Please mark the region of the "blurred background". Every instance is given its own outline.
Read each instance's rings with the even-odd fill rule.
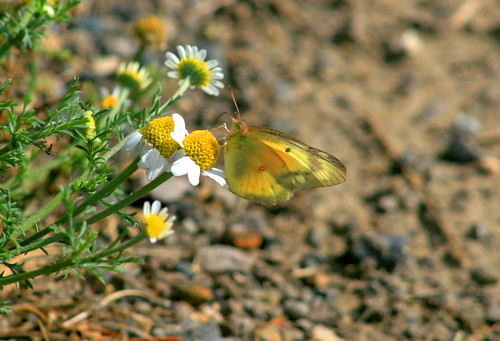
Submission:
[[[119,63],[133,58],[141,45],[133,33],[139,19],[155,14],[164,23],[165,39],[157,46],[146,50],[142,59],[161,84],[165,99],[176,89],[176,80],[166,79],[165,51],[176,52],[176,45],[195,45],[208,51],[208,59],[217,59],[223,68],[225,88],[219,97],[210,97],[200,91],[190,91],[173,108],[184,116],[189,130],[215,128],[229,119],[219,114],[235,112],[228,88],[232,88],[245,123],[277,129],[338,157],[347,167],[347,182],[334,187],[297,192],[293,199],[277,206],[260,206],[239,198],[205,178],[197,188],[177,177],[152,193],[149,199],[160,199],[178,218],[174,235],[152,246],[147,242],[129,252],[144,259],[146,263],[129,265],[125,274],[104,273],[107,285],[88,275],[85,282],[73,276],[36,279],[35,291],[6,288],[0,295],[17,302],[11,315],[0,318],[0,337],[14,339],[65,339],[252,340],[496,340],[500,339],[500,159],[500,4],[497,0],[373,1],[351,0],[324,0],[84,1],[73,11],[71,24],[52,28],[36,58],[45,71],[39,75],[38,106],[64,95],[73,76],[80,76],[83,99],[98,103],[102,87],[114,87],[114,73]],[[6,76],[20,83],[29,68],[22,55]],[[104,225],[94,227],[106,234],[118,230],[119,219],[111,219]],[[129,184],[130,192],[145,183],[145,173],[139,170]],[[114,161],[119,169],[129,164],[125,155]],[[130,212],[143,206],[137,202]]]

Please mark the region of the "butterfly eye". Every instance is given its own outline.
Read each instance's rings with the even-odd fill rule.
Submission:
[[[265,171],[266,169],[266,167],[261,165],[260,167],[259,165],[259,170],[261,171]]]
[[[287,147],[285,150],[286,153],[289,153],[291,150],[291,148]]]

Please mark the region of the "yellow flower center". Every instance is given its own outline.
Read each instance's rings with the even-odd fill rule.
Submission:
[[[210,131],[206,130],[195,130],[185,138],[183,142],[186,155],[192,159],[201,169],[203,171],[210,169],[215,165],[219,155],[220,147],[216,139]]]
[[[172,138],[170,134],[174,129],[174,121],[172,117],[168,116],[158,118],[152,121],[147,125],[141,129],[141,133],[144,139],[156,149],[157,149],[164,158],[167,159],[177,150],[180,149],[180,145]]]
[[[149,216],[144,218],[144,221],[148,235],[156,239],[160,239],[164,233],[171,229],[171,227],[169,223],[164,220],[165,219],[155,214],[150,214]]]
[[[210,72],[206,65],[205,61],[193,58],[184,58],[179,61],[178,68],[179,79],[184,79],[189,77],[191,85],[197,87],[203,87],[209,84],[211,79]]]
[[[135,31],[138,37],[145,43],[149,44],[160,45],[165,44],[167,37],[165,26],[162,20],[158,17],[154,15],[150,15],[142,18],[137,22],[135,27]]]
[[[116,74],[117,78],[121,85],[135,91],[141,91],[150,86],[151,80],[147,71],[137,62],[131,62],[127,64],[122,63],[119,67]]]
[[[101,105],[104,109],[109,108],[115,107],[118,104],[119,98],[113,95],[107,95],[102,101]]]

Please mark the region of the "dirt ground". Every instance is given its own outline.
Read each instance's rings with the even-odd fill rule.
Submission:
[[[274,207],[260,206],[234,196],[206,178],[194,189],[183,179],[175,179],[150,195],[163,201],[178,217],[173,236],[153,246],[146,242],[129,252],[145,259],[144,265],[130,264],[125,274],[103,273],[109,284],[103,285],[89,274],[85,282],[72,275],[36,279],[33,291],[5,287],[0,299],[12,299],[14,313],[0,318],[1,339],[98,340],[319,340],[500,340],[500,54],[500,2],[493,0],[376,1],[348,0],[274,0],[252,1],[218,0],[196,1],[173,0],[169,1],[84,1],[70,26],[52,31],[46,49],[68,48],[76,57],[59,70],[46,69],[46,93],[56,96],[74,75],[102,84],[112,84],[105,72],[115,61],[132,59],[138,44],[131,36],[133,22],[149,13],[161,16],[168,29],[168,50],[175,51],[175,45],[192,44],[207,49],[209,58],[219,59],[225,74],[224,84],[233,88],[244,120],[249,124],[275,128],[338,157],[347,166],[347,181],[339,186],[298,192],[292,200]],[[213,99],[198,91],[189,93],[174,109],[184,115],[190,129],[212,127],[220,113],[235,111],[228,91]],[[145,54],[144,61],[162,64],[165,50]],[[136,173],[130,191],[144,180],[144,173]],[[106,233],[118,223],[111,221],[100,228]]]

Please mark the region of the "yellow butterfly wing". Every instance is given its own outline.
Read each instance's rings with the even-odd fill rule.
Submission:
[[[237,131],[226,141],[225,154],[225,170],[229,189],[238,195],[258,203],[269,204],[274,204],[291,199],[294,190],[329,186],[345,181],[345,168],[338,159],[324,152],[309,146],[281,132],[267,128],[245,126],[245,128]]]
[[[292,179],[292,186],[293,190],[332,186],[340,183],[346,180],[346,170],[344,166],[338,159],[331,155],[318,149],[311,147],[296,139],[279,131],[267,128],[259,128],[255,133],[255,137],[271,148],[286,164],[289,174]]]
[[[226,142],[224,158],[226,179],[230,190],[234,193],[244,198],[263,204],[274,204],[290,199],[293,195],[292,179],[288,176],[279,176],[287,167],[283,160],[269,147],[257,139],[254,138],[251,134],[236,132]]]

